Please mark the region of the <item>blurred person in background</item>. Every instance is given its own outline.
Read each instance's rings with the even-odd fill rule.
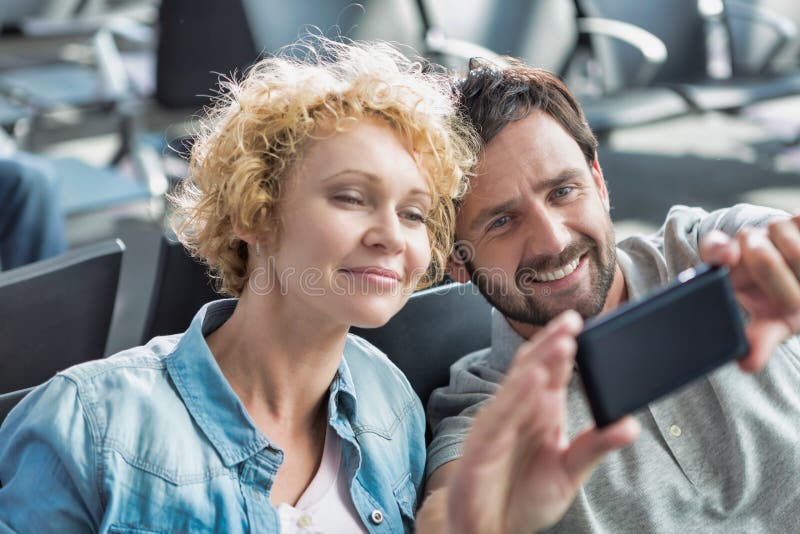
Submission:
[[[0,158],[0,267],[5,270],[58,255],[67,249],[65,234],[64,221],[59,205],[56,185],[52,177],[52,170],[34,158],[22,153]]]

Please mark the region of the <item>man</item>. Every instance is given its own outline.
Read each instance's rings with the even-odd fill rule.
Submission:
[[[728,365],[634,415],[642,433],[633,446],[610,453],[586,482],[571,475],[569,451],[593,432],[591,416],[577,376],[568,377],[565,412],[557,403],[547,409],[552,419],[549,436],[540,432],[529,440],[532,448],[518,447],[512,457],[496,459],[521,469],[538,468],[539,492],[528,506],[545,510],[541,515],[468,518],[498,530],[527,530],[522,519],[533,519],[529,529],[551,526],[558,532],[790,531],[800,514],[800,341],[794,335],[800,332],[800,217],[791,218],[781,212],[742,205],[712,213],[684,207],[674,207],[658,235],[632,238],[615,246],[607,189],[596,153],[597,144],[574,97],[562,83],[547,72],[510,60],[502,67],[487,64],[472,70],[459,86],[463,106],[484,144],[469,192],[459,208],[455,233],[459,244],[450,265],[450,275],[460,281],[472,280],[493,306],[492,348],[468,355],[452,367],[450,386],[434,393],[428,407],[435,436],[428,450],[428,487],[433,501],[448,491],[450,504],[469,494],[461,488],[490,481],[479,472],[450,479],[464,451],[475,457],[492,454],[475,433],[463,444],[476,412],[494,395],[509,368],[518,368],[514,352],[553,351],[548,333],[564,326],[565,317],[545,325],[565,310],[576,310],[585,318],[607,312],[662,285],[687,268],[703,261],[728,265],[738,301],[750,316],[746,331],[752,350],[739,363],[748,374]],[[624,421],[617,447],[635,437],[634,422]],[[562,352],[574,355],[575,345],[567,346],[561,338]],[[501,432],[504,425],[501,414],[493,430]],[[499,440],[483,433],[493,447]],[[480,431],[489,426],[482,416]]]

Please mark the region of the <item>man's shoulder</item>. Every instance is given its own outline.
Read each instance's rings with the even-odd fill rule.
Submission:
[[[459,358],[451,367],[451,371],[466,371],[478,367],[496,367],[493,356],[497,355],[497,350],[493,350],[491,346],[471,352]]]

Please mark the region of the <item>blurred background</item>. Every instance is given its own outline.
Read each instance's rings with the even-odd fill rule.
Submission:
[[[560,74],[577,94],[601,143],[599,158],[609,185],[618,237],[656,229],[674,203],[713,209],[747,201],[800,213],[800,1],[784,0],[375,0],[356,3],[336,0],[0,0],[0,158],[30,158],[53,173],[70,249],[116,236],[126,244],[106,354],[140,343],[168,213],[163,196],[186,175],[183,155],[198,111],[210,101],[218,75],[243,71],[258,58],[275,52],[308,29],[334,38],[385,39],[409,46],[438,64],[464,72],[469,58],[509,54]]]

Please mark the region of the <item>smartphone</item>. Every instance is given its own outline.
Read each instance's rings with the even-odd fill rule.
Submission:
[[[609,314],[589,321],[577,338],[577,365],[597,427],[603,427],[700,377],[725,363],[743,356],[749,349],[740,312],[726,268],[703,265],[680,274],[675,281],[644,300],[623,305]]]

